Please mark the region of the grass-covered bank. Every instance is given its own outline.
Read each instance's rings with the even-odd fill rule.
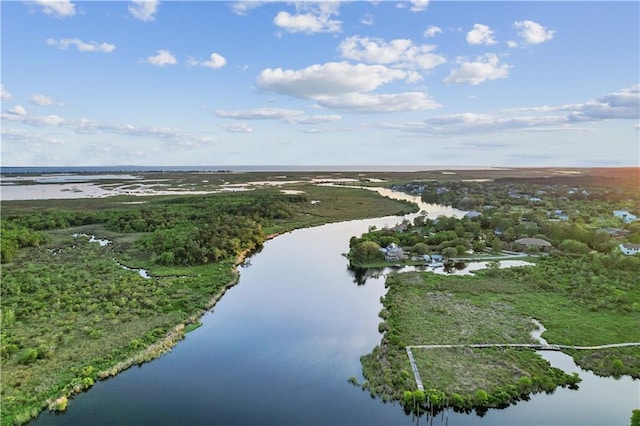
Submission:
[[[405,347],[409,345],[497,343],[528,343],[534,326],[530,319],[537,318],[549,329],[543,336],[552,344],[591,345],[640,341],[640,311],[637,307],[640,299],[640,289],[632,284],[637,265],[628,264],[604,270],[579,292],[575,284],[586,271],[588,263],[580,264],[580,259],[561,256],[551,256],[540,260],[537,266],[487,271],[476,276],[443,276],[425,272],[390,274],[387,279],[388,292],[383,301],[380,330],[384,332],[381,344],[369,354],[362,357],[363,371],[369,392],[382,398],[403,401],[412,410],[420,400],[421,411],[426,408],[426,400],[437,401],[437,406],[448,405],[464,410],[505,406],[534,392],[551,391],[558,386],[575,385],[576,378],[552,367],[532,350],[518,349],[478,349],[464,348],[412,349],[413,354],[425,389],[424,394],[417,390]],[[615,376],[627,374],[637,378],[640,374],[640,348],[620,348],[594,351],[570,351],[580,365],[599,374]],[[591,259],[591,266],[606,259]],[[615,257],[609,261],[630,262]],[[588,298],[583,292],[596,293]]]
[[[248,193],[171,197],[145,197],[144,204],[125,204],[109,199],[80,203],[73,200],[37,201],[2,204],[2,228],[3,252],[1,300],[2,337],[2,375],[1,404],[2,424],[24,423],[46,408],[64,410],[73,395],[91,387],[95,381],[112,375],[132,365],[155,358],[171,348],[224,293],[229,286],[237,282],[238,274],[234,266],[272,234],[333,221],[394,214],[413,210],[413,206],[383,198],[364,190],[321,188],[316,192],[309,186],[309,195],[295,196],[280,193],[276,190],[264,190]],[[77,232],[111,240],[105,248],[84,238],[71,236]],[[136,272],[122,268],[119,264],[146,269],[152,278],[144,278]]]

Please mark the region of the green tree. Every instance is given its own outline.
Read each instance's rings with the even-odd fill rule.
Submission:
[[[458,251],[453,247],[447,247],[441,251],[442,256],[446,258],[450,258],[455,257],[458,253]]]
[[[429,249],[429,247],[427,244],[423,243],[417,243],[413,248],[413,252],[414,250],[417,254],[422,255],[428,253]]]
[[[380,250],[380,246],[376,242],[372,241],[364,241],[352,247],[351,254],[351,259],[355,262],[359,263],[366,262],[384,260],[384,254]]]
[[[590,252],[589,247],[584,243],[571,239],[566,239],[557,247],[561,250],[568,253],[579,254],[585,254]]]
[[[475,393],[475,403],[480,406],[485,406],[488,404],[489,400],[489,396],[486,391],[482,390],[483,389],[478,389]]]

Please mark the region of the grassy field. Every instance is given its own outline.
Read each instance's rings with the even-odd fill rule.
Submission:
[[[188,332],[198,326],[198,318],[222,296],[228,287],[237,283],[238,275],[234,267],[239,259],[234,257],[218,262],[188,267],[156,264],[138,243],[145,236],[144,232],[123,233],[108,230],[105,224],[98,223],[77,227],[42,231],[47,241],[37,246],[19,249],[11,261],[2,265],[1,331],[2,345],[1,410],[2,424],[24,423],[46,408],[63,410],[72,396],[91,387],[95,381],[111,376],[132,365],[150,360],[168,350]],[[416,210],[415,206],[383,198],[370,191],[309,186],[300,187],[317,203],[293,203],[293,214],[288,219],[275,219],[265,222],[265,234],[282,232],[301,227],[350,219],[388,215]],[[192,196],[143,197],[144,204],[127,204],[137,199],[130,197],[78,200],[51,200],[2,202],[3,222],[7,217],[47,213],[52,208],[63,211],[100,212],[106,209],[136,210],[142,208],[152,209],[167,203],[200,201]],[[83,233],[111,240],[105,248],[82,237],[73,238],[73,233]],[[147,269],[151,279],[142,278],[137,271],[123,269],[119,263],[128,267]],[[263,189],[255,194],[279,193],[278,189]],[[225,194],[221,201],[232,202],[234,195]],[[244,192],[241,196],[245,200],[253,194]]]
[[[387,277],[388,292],[383,302],[380,330],[385,332],[380,346],[362,358],[363,370],[370,392],[385,399],[403,400],[404,391],[414,391],[416,386],[404,347],[410,345],[443,344],[531,343],[530,333],[534,328],[531,318],[539,319],[548,329],[544,336],[551,344],[590,345],[640,341],[640,310],[620,311],[613,306],[596,308],[592,305],[577,304],[570,291],[544,290],[523,279],[514,279],[515,270],[501,270],[475,276],[442,276],[427,272],[412,272],[392,274]],[[427,396],[429,392],[445,395],[443,403],[467,410],[472,408],[501,407],[535,392],[551,391],[558,386],[574,386],[577,377],[567,375],[551,366],[533,351],[524,349],[414,348],[413,353]],[[640,375],[640,347],[592,351],[568,351],[583,367],[604,375]],[[630,297],[640,301],[640,295],[635,292]],[[536,267],[521,268],[535,270]]]

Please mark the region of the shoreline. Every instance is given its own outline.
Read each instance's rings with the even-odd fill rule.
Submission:
[[[237,269],[246,259],[251,252],[250,250],[245,250],[237,256],[233,268],[234,279],[223,286],[219,291],[215,293],[200,312],[187,318],[187,320],[174,326],[163,338],[153,343],[145,348],[137,354],[117,363],[109,369],[103,370],[97,373],[98,380],[105,380],[115,376],[131,367],[152,361],[171,351],[185,336],[185,329],[189,324],[193,324],[197,322],[220,301],[227,291],[239,283],[240,274]],[[84,388],[76,387],[72,388],[70,392],[64,392],[59,394],[57,398],[47,399],[46,406],[50,412],[62,412],[66,410],[68,404],[68,400],[81,393],[89,390],[92,385]],[[281,234],[276,232],[265,236],[265,242],[275,238]]]

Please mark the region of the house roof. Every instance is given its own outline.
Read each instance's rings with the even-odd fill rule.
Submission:
[[[553,246],[547,241],[542,239],[536,238],[521,238],[523,239],[516,240],[515,243],[528,246],[550,247]]]
[[[640,244],[624,243],[621,244],[621,245],[626,248],[629,249],[636,249],[636,250],[640,249]]]

